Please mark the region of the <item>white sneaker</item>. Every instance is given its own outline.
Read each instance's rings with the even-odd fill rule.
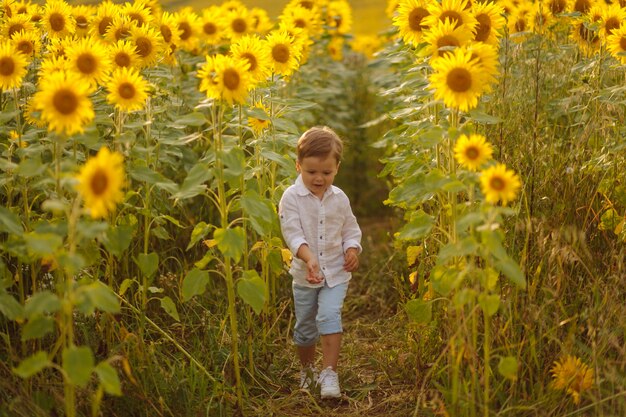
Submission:
[[[340,398],[341,394],[338,377],[337,373],[330,367],[326,367],[320,374],[318,381],[320,385],[321,397],[322,399],[331,398]]]
[[[313,366],[308,368],[304,368],[300,370],[300,386],[299,384],[300,389],[304,391],[308,391],[317,380],[318,378],[318,372]]]

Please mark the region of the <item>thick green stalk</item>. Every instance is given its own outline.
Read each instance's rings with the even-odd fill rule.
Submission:
[[[483,311],[484,321],[484,341],[483,350],[484,356],[483,360],[484,362],[483,366],[484,372],[483,376],[484,384],[484,388],[483,413],[484,417],[489,417],[490,388],[490,375],[491,371],[490,366],[490,354],[491,356],[490,347],[490,318],[487,312]]]

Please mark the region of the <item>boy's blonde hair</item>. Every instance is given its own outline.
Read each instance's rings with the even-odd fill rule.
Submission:
[[[326,126],[315,126],[304,132],[298,141],[296,150],[298,162],[302,162],[305,157],[324,157],[333,156],[336,160],[338,164],[341,160],[343,151],[343,143],[339,136],[330,128]]]

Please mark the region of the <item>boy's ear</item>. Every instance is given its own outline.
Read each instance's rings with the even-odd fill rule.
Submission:
[[[298,160],[296,160],[296,169],[299,174],[301,172],[301,168],[300,164]]]

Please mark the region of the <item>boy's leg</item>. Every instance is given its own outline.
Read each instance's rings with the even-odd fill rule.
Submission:
[[[320,292],[318,298],[318,304],[317,326],[321,335],[322,343],[323,365],[323,369],[330,367],[334,370],[336,370],[340,350],[343,327],[342,329],[341,312],[343,303],[348,287],[348,283],[344,283],[331,288],[325,285]]]
[[[318,337],[318,333],[315,320],[318,310],[318,304],[317,295],[320,288],[312,288],[293,285],[293,292],[296,320],[293,337],[299,359],[303,367],[308,367],[313,365],[315,360],[316,344]]]

